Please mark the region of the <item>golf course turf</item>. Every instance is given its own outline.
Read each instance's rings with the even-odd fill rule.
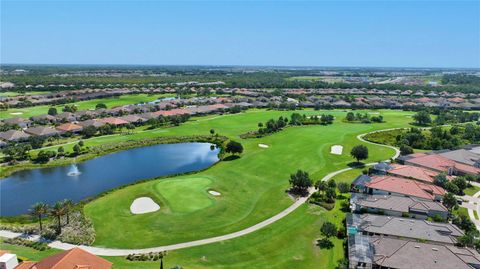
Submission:
[[[287,194],[289,175],[299,169],[306,170],[315,181],[329,173],[346,167],[354,161],[349,154],[353,145],[364,144],[369,148],[369,157],[365,163],[388,159],[396,153],[391,149],[364,143],[357,139],[357,135],[377,130],[409,126],[411,112],[388,110],[378,110],[387,122],[371,124],[349,123],[341,122],[347,112],[343,110],[316,111],[312,110],[295,111],[309,115],[333,114],[336,118],[332,125],[318,125],[291,127],[266,137],[242,140],[238,135],[257,129],[257,124],[280,116],[289,117],[293,111],[250,110],[245,113],[196,117],[178,127],[139,131],[129,135],[117,135],[84,140],[86,146],[163,136],[200,135],[209,134],[209,130],[213,129],[220,134],[242,143],[245,149],[240,158],[221,162],[206,170],[193,174],[151,180],[113,191],[85,205],[84,212],[93,222],[96,232],[95,246],[118,248],[144,248],[196,240],[230,233],[252,226],[278,213],[294,202]],[[169,268],[177,264],[188,268],[335,268],[338,260],[343,258],[343,240],[332,238],[333,248],[321,250],[316,241],[320,237],[320,225],[327,220],[334,222],[339,228],[345,215],[340,209],[343,200],[338,199],[335,208],[329,211],[315,205],[304,204],[287,216],[260,230],[237,238],[216,243],[172,251],[168,253],[165,261]],[[150,197],[161,206],[160,211],[139,215],[132,214],[128,208],[137,197]],[[131,262],[122,257],[104,257],[115,263],[114,268],[153,268],[157,262]],[[336,181],[351,182],[363,169],[354,169],[335,176]],[[340,145],[344,146],[342,155],[330,154],[331,145]],[[218,198],[208,194],[208,189],[222,193]],[[258,144],[270,145],[268,149],[259,148]],[[71,144],[64,146],[68,151]],[[1,247],[9,249],[9,244]]]
[[[157,132],[161,135],[207,134],[212,127],[220,134],[241,142],[246,150],[239,159],[221,162],[211,168],[196,174],[149,181],[117,190],[91,202],[84,207],[85,214],[92,219],[97,234],[94,245],[119,248],[143,248],[184,242],[216,236],[237,231],[263,221],[288,207],[294,201],[284,192],[288,187],[289,175],[299,169],[308,171],[315,181],[330,172],[344,168],[353,161],[349,154],[352,147],[363,143],[356,139],[356,135],[378,129],[408,126],[408,117],[398,117],[410,112],[392,111],[380,111],[387,122],[378,124],[355,124],[341,122],[346,112],[340,110],[326,111],[315,111],[311,110],[299,111],[309,115],[332,114],[338,118],[332,125],[319,125],[291,127],[272,135],[257,139],[240,139],[238,135],[256,129],[257,123],[281,116],[289,117],[292,111],[278,111],[252,110],[245,113],[194,119],[187,123],[175,128],[160,129],[131,135],[145,137]],[[128,209],[131,201],[140,196],[153,197],[160,202],[161,210],[153,213],[133,216]],[[369,162],[387,159],[395,154],[392,149],[366,144],[370,152]],[[344,145],[343,155],[332,155],[329,148],[333,145]],[[207,189],[214,189],[223,194],[221,198],[208,197]],[[259,143],[271,145],[268,150],[257,147]],[[211,182],[199,181],[199,178],[207,178]],[[94,139],[84,144],[96,143]]]

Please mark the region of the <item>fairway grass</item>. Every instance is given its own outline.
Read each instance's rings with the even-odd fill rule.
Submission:
[[[203,177],[187,177],[189,178],[177,179],[169,179],[158,182],[154,188],[162,197],[165,201],[166,206],[168,206],[172,213],[187,213],[196,211],[207,207],[213,204],[214,200],[207,192],[209,187],[212,182],[209,178]]]
[[[193,176],[179,176],[166,179],[153,180],[127,187],[110,193],[87,204],[84,208],[85,214],[92,219],[97,235],[94,245],[119,248],[143,248],[184,242],[216,236],[238,231],[260,222],[278,213],[293,203],[292,199],[284,192],[288,187],[289,175],[299,169],[309,172],[313,179],[317,180],[329,173],[344,168],[354,160],[348,154],[336,155],[330,154],[331,145],[344,145],[344,153],[349,152],[354,145],[363,144],[369,148],[370,156],[365,162],[371,162],[388,159],[396,153],[391,149],[361,142],[355,136],[378,129],[407,126],[409,120],[404,116],[409,112],[395,111],[380,111],[387,122],[379,124],[351,124],[340,122],[347,112],[338,110],[330,111],[319,111],[307,110],[299,112],[309,115],[323,113],[329,113],[335,115],[337,119],[334,124],[325,126],[318,125],[299,127],[290,127],[278,133],[258,139],[240,139],[238,135],[257,128],[257,123],[281,116],[290,116],[291,111],[251,110],[245,113],[194,119],[178,127],[154,130],[131,135],[127,139],[141,139],[146,137],[206,134],[213,128],[218,133],[239,141],[243,144],[245,151],[239,159],[221,162],[212,167]],[[152,197],[162,208],[151,214],[132,216],[128,209],[132,200],[142,196]],[[223,194],[220,198],[208,197],[207,189],[213,189]],[[259,142],[274,146],[266,150],[258,147]],[[94,139],[85,141],[86,146],[94,145],[99,142]],[[107,137],[111,144],[122,136]],[[208,178],[208,184],[198,178]]]

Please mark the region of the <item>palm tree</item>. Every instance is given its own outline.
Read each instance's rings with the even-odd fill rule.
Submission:
[[[57,233],[60,234],[61,232],[61,218],[65,213],[65,208],[61,202],[56,202],[54,206],[51,208],[50,213],[52,216],[57,217],[58,225],[57,229]]]
[[[67,219],[67,224],[69,224],[69,215],[72,210],[74,205],[73,201],[69,199],[65,199],[62,203],[62,204],[64,208]]]
[[[31,214],[38,218],[39,222],[40,229],[40,233],[41,233],[43,229],[42,224],[42,216],[48,213],[48,205],[44,203],[37,203],[33,205],[31,209]]]

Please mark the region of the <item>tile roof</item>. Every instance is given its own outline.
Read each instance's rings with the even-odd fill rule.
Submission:
[[[385,268],[431,269],[467,269],[480,268],[480,255],[474,250],[452,246],[439,245],[391,238],[373,238],[372,242],[374,257],[373,256],[374,263]]]
[[[424,211],[428,214],[428,211],[443,212],[448,213],[448,209],[438,202],[421,200],[413,197],[406,197],[390,195],[369,195],[357,193],[352,193],[350,201],[353,204],[359,205],[363,207],[374,208],[382,210],[387,210],[405,213],[408,213],[412,209]]]
[[[356,228],[359,233],[365,232],[370,233],[422,240],[447,244],[453,244],[457,243],[457,238],[464,235],[463,231],[456,226],[450,223],[444,223],[432,222],[425,220],[423,220],[379,215],[367,214],[349,214],[347,217],[347,227]]]
[[[448,172],[449,168],[453,168],[461,172],[475,174],[480,174],[480,168],[478,168],[468,165],[451,160],[443,156],[436,154],[430,154],[418,157],[410,158],[405,163],[410,163],[416,165],[439,171]]]
[[[56,129],[63,132],[76,131],[82,130],[84,128],[80,125],[79,125],[72,123],[64,123],[66,124],[62,124],[56,127]]]
[[[99,119],[99,121],[107,124],[118,125],[126,124],[130,123],[122,119],[113,117],[107,117],[109,118],[105,118]]]
[[[444,189],[438,186],[423,183],[413,180],[392,176],[373,176],[372,181],[366,184],[366,187],[374,189],[381,190],[393,193],[397,193],[411,196],[421,198],[433,200],[435,199],[435,195],[444,195],[445,191]]]
[[[8,130],[8,131],[0,133],[0,138],[4,140],[10,141],[14,141],[24,139],[26,139],[31,136],[21,131],[15,130]]]
[[[78,125],[85,127],[92,126],[96,127],[100,127],[106,124],[100,121],[95,119],[90,119],[92,120],[89,120],[78,122]]]
[[[387,171],[389,172],[386,173],[394,175],[407,178],[411,178],[428,183],[433,183],[434,181],[434,177],[438,175],[440,173],[420,167],[413,166],[409,165],[402,165],[394,164],[392,165],[393,169]]]
[[[28,128],[24,131],[27,133],[32,135],[47,136],[51,135],[58,134],[58,131],[50,127],[41,126],[37,126],[35,127]]]
[[[31,269],[76,269],[80,268],[97,269],[109,269],[112,267],[112,263],[100,257],[98,257],[86,251],[77,247],[70,250],[62,252],[52,256],[46,258],[36,263]]]

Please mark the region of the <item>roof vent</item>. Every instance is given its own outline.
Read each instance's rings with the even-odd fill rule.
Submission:
[[[415,248],[419,249],[420,247],[421,246],[418,245],[414,246]]]

